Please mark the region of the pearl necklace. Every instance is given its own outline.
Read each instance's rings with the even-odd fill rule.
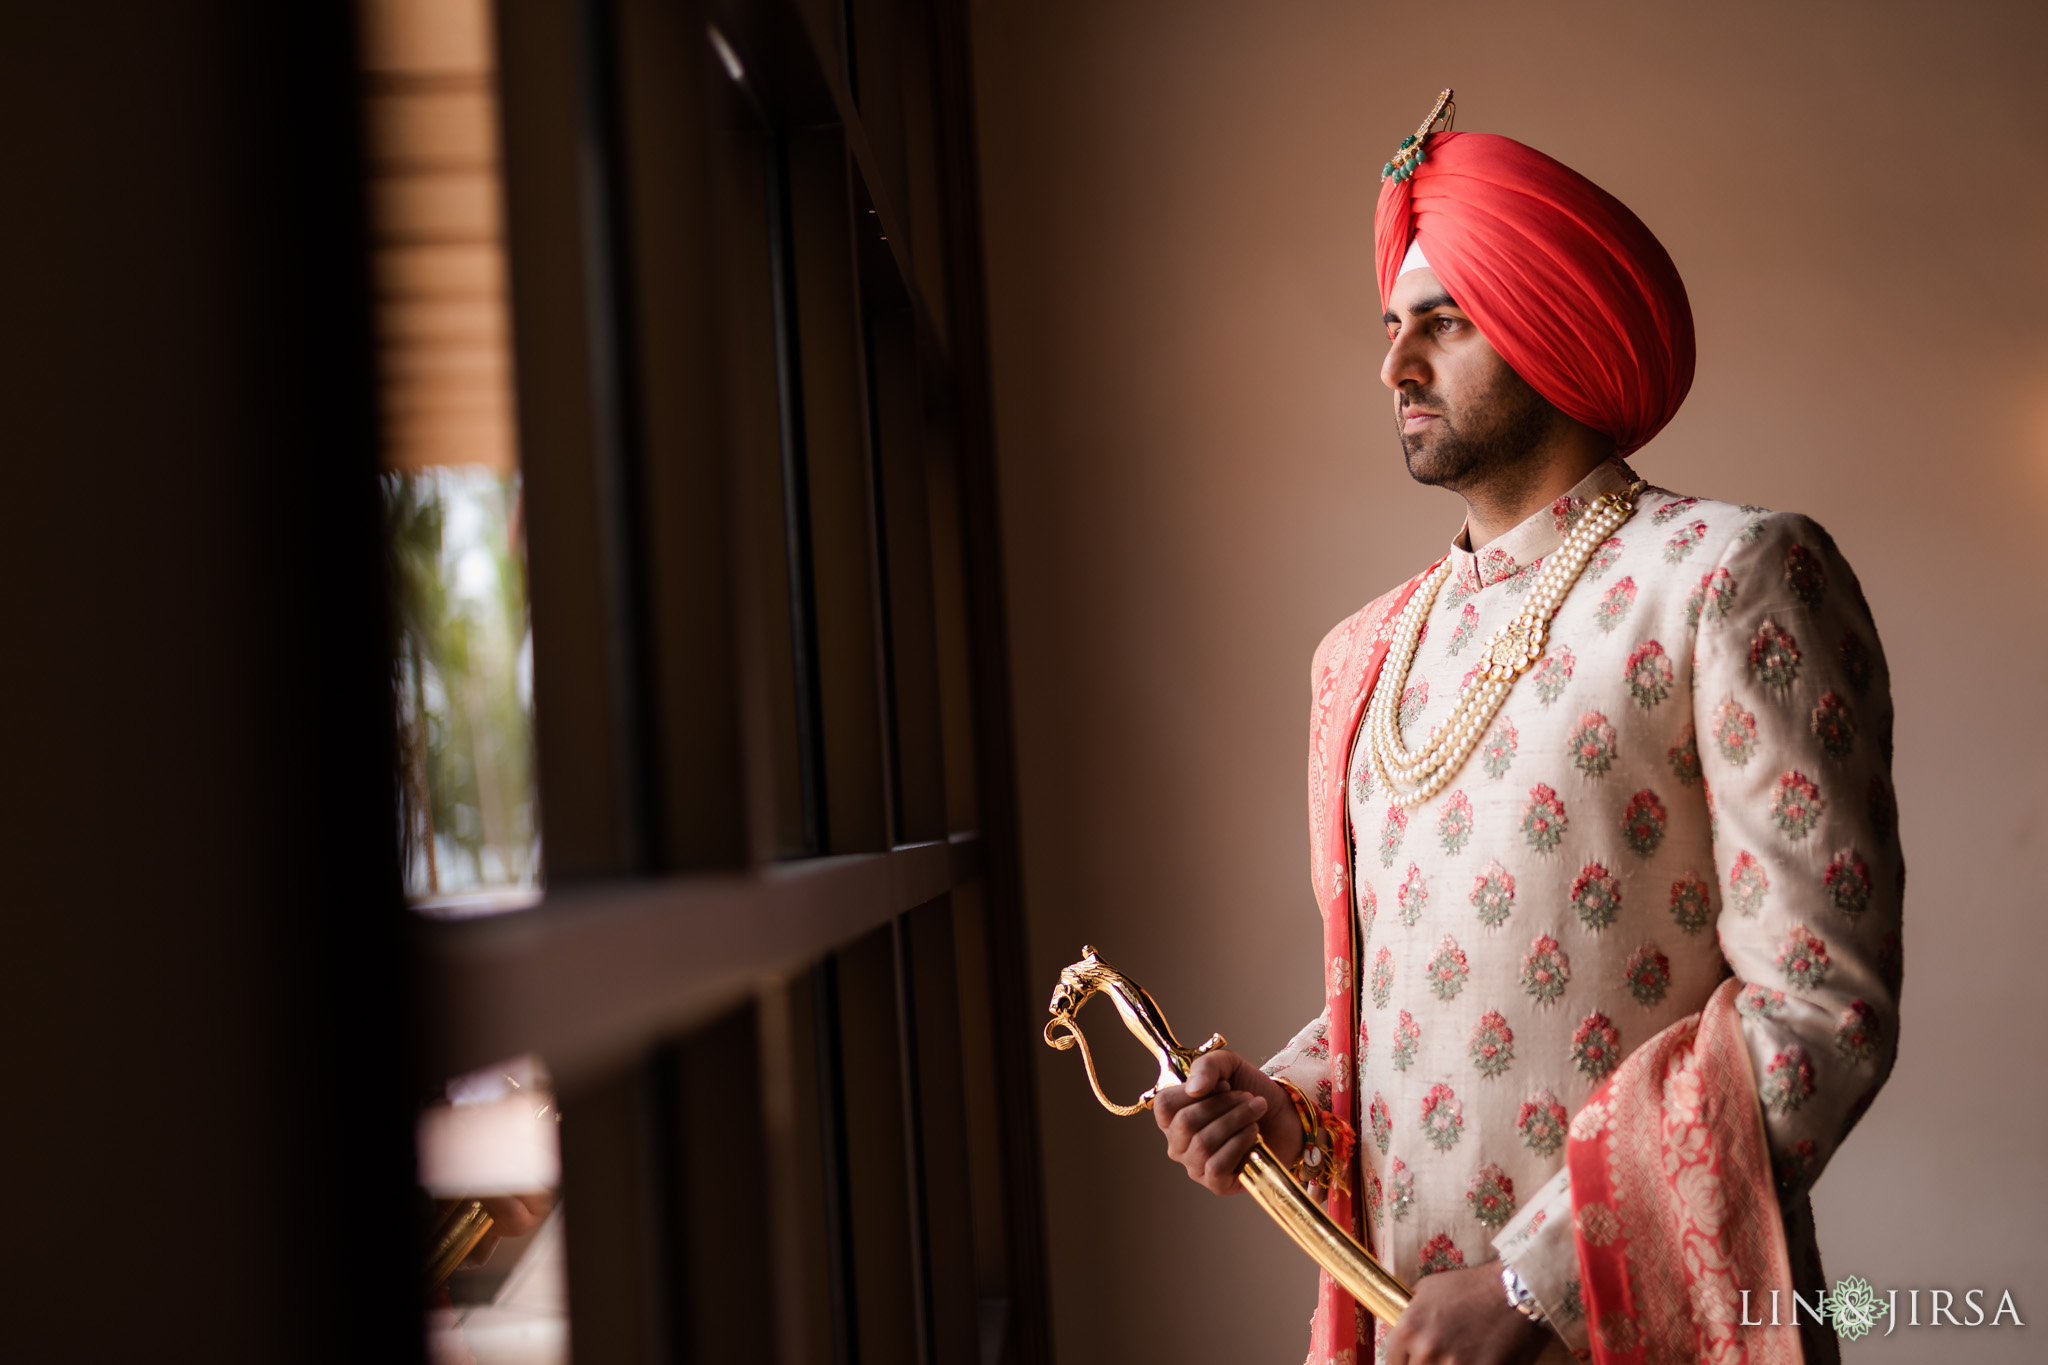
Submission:
[[[1417,653],[1423,625],[1452,566],[1448,557],[1430,572],[1398,617],[1393,642],[1371,699],[1368,721],[1369,752],[1377,774],[1396,804],[1412,808],[1431,799],[1457,774],[1492,722],[1518,679],[1543,657],[1550,622],[1598,547],[1632,515],[1645,483],[1640,480],[1621,493],[1602,494],[1544,564],[1521,612],[1495,633],[1479,653],[1480,675],[1459,695],[1449,718],[1431,730],[1421,750],[1409,751],[1400,736],[1400,701]]]

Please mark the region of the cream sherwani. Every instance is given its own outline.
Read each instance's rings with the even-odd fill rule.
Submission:
[[[1566,1123],[1630,1049],[1701,1007],[1728,974],[1747,983],[1741,1010],[1769,1146],[1778,1171],[1796,1267],[1813,1252],[1804,1192],[1886,1076],[1895,1050],[1903,873],[1889,773],[1892,719],[1883,655],[1856,579],[1824,531],[1808,519],[1647,489],[1634,516],[1600,548],[1554,618],[1547,657],[1518,681],[1489,734],[1444,792],[1410,811],[1391,804],[1361,744],[1353,744],[1348,795],[1359,940],[1360,1036],[1348,1051],[1359,1088],[1367,1233],[1375,1251],[1403,1280],[1504,1255],[1534,1290],[1567,1348],[1586,1348],[1564,1157]],[[1519,610],[1539,568],[1589,502],[1634,480],[1617,459],[1477,554],[1454,546],[1452,571],[1431,611],[1401,703],[1404,738],[1416,747],[1473,675],[1480,646]],[[1333,1081],[1327,1021],[1317,1020],[1266,1066],[1327,1101]]]

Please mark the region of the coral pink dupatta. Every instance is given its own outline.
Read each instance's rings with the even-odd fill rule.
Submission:
[[[1331,1061],[1331,1107],[1335,1117],[1356,1128],[1360,1119],[1351,1049],[1359,1036],[1354,943],[1357,920],[1351,893],[1351,838],[1345,794],[1351,743],[1390,646],[1397,617],[1429,570],[1376,600],[1331,631],[1317,651],[1313,665],[1309,773],[1312,880],[1324,927],[1325,986]],[[1308,1365],[1356,1365],[1360,1310],[1352,1298],[1325,1273],[1321,1276]],[[1329,1190],[1326,1208],[1333,1221],[1365,1240],[1367,1235],[1355,1207],[1361,1169],[1354,1149],[1346,1188]]]
[[[1793,1326],[1744,1326],[1742,1291],[1749,1289],[1750,1319],[1769,1321],[1772,1302],[1789,1305],[1793,1279],[1751,1065],[1734,1002],[1744,983],[1732,978],[1721,983],[1700,1013],[1674,1023],[1634,1050],[1571,1121],[1568,1144],[1575,1235],[1593,1358],[1602,1365],[1694,1360],[1722,1365],[1799,1365],[1803,1358],[1798,1332]]]

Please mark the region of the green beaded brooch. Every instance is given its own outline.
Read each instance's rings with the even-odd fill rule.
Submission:
[[[1447,88],[1441,92],[1429,114],[1422,122],[1415,133],[1404,138],[1392,159],[1383,166],[1381,180],[1404,181],[1409,179],[1426,159],[1424,143],[1440,118],[1448,129],[1455,110],[1452,90]]]

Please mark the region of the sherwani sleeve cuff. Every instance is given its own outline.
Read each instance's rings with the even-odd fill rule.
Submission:
[[[1288,1081],[1323,1110],[1331,1110],[1332,1093],[1330,1052],[1326,1011],[1302,1029],[1287,1045],[1267,1061],[1261,1068],[1268,1076]]]
[[[1552,1330],[1579,1359],[1587,1358],[1589,1343],[1584,1317],[1576,1242],[1573,1231],[1569,1168],[1561,1168],[1526,1204],[1491,1243],[1504,1264],[1512,1268],[1534,1295]]]

